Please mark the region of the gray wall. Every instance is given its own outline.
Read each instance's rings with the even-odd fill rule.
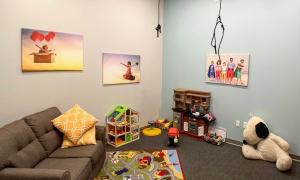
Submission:
[[[80,104],[84,109],[93,114],[104,124],[104,115],[118,104],[123,104],[133,108],[140,112],[142,125],[146,125],[148,120],[159,117],[161,101],[161,84],[162,38],[157,39],[155,29],[157,22],[157,1],[143,0],[49,0],[38,1],[34,0],[0,0],[0,7],[0,53],[1,57],[0,74],[0,126],[34,112],[42,110],[51,106],[58,106],[63,112],[76,103]],[[84,35],[84,70],[80,72],[43,72],[21,73],[21,27],[80,34]],[[137,84],[108,86],[102,87],[102,52],[109,52],[133,54],[141,54],[141,83]]]
[[[300,136],[300,118],[299,114],[300,100],[300,75],[299,71],[300,61],[299,55],[300,31],[300,0],[250,0],[246,1],[236,0],[224,0],[222,15],[226,28],[226,32],[222,52],[227,53],[250,53],[250,80],[248,88],[243,88],[210,84],[205,83],[205,62],[207,53],[213,53],[210,43],[212,32],[217,15],[218,7],[218,2],[213,0],[165,0],[165,24],[163,70],[163,77],[162,114],[167,117],[172,118],[171,106],[173,106],[172,95],[172,88],[182,87],[212,92],[212,110],[217,117],[217,125],[226,128],[230,139],[241,140],[243,128],[235,127],[235,120],[247,121],[250,113],[261,116],[265,120],[272,131],[286,139],[290,144],[292,153],[300,155],[300,146],[298,137]]]

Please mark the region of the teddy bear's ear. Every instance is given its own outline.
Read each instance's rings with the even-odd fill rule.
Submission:
[[[255,127],[256,133],[259,138],[263,138],[264,139],[268,137],[269,133],[269,131],[266,125],[262,122],[258,123]]]

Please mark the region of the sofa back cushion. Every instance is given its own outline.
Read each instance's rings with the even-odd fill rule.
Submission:
[[[17,151],[17,148],[15,140],[13,136],[6,130],[2,128],[0,130],[0,142],[1,146],[0,151],[0,170],[6,167],[7,165],[7,159],[9,156]]]
[[[61,112],[56,107],[52,107],[40,112],[24,117],[25,122],[30,126],[36,136],[47,152],[48,156],[49,155],[62,144],[62,139],[63,135],[54,127],[51,121],[52,120],[61,115]]]
[[[0,149],[0,169],[7,167],[28,168],[32,168],[42,160],[46,158],[47,156],[46,152],[34,134],[29,126],[22,120],[19,120],[7,125],[0,129],[0,144],[2,145]]]

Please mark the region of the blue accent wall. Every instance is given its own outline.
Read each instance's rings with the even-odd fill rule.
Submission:
[[[221,50],[225,53],[250,53],[250,67],[248,88],[244,88],[224,85],[209,84],[205,83],[205,72],[206,54],[214,52],[210,45],[213,28],[217,17],[218,7],[218,2],[214,0],[165,0],[164,19],[163,79],[162,96],[162,116],[172,119],[173,89],[179,87],[212,92],[211,110],[217,116],[217,125],[227,129],[227,136],[232,139],[242,141],[243,123],[249,119],[249,113],[260,116],[265,120],[271,131],[287,140],[290,144],[292,153],[300,155],[300,144],[299,140],[300,134],[300,52],[300,1],[296,0],[285,1],[281,0],[223,0],[222,18],[226,28],[224,40]],[[241,120],[241,127],[235,127],[235,120]]]

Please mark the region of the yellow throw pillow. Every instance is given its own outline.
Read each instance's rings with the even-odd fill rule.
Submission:
[[[53,125],[65,135],[73,144],[77,144],[78,141],[83,135],[86,132],[96,124],[96,118],[82,109],[78,104],[76,104],[69,110],[60,116],[52,120]]]
[[[93,127],[89,130],[78,140],[77,144],[72,143],[65,135],[63,141],[61,148],[66,148],[78,146],[85,145],[96,144],[96,138],[95,134],[96,130],[95,131],[95,126]]]

